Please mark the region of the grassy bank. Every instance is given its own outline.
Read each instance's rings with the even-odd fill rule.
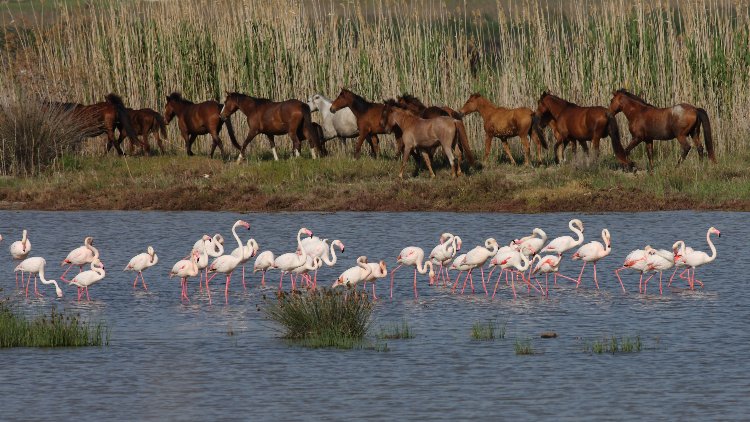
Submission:
[[[677,169],[671,159],[658,165],[652,175],[642,171],[632,174],[613,169],[608,159],[595,166],[574,163],[561,166],[525,168],[501,164],[492,164],[452,181],[445,166],[437,170],[437,178],[432,181],[424,170],[417,177],[397,178],[399,162],[395,160],[362,158],[359,162],[345,156],[320,159],[255,160],[240,164],[202,157],[189,158],[182,155],[154,157],[66,157],[56,166],[59,170],[28,178],[0,177],[0,208],[59,210],[101,209],[150,210],[327,211],[347,210],[374,211],[431,210],[537,212],[566,211],[640,211],[670,209],[750,210],[750,168],[746,165],[748,156],[725,158],[718,166],[700,162],[694,157]]]
[[[19,347],[65,347],[106,346],[109,341],[109,331],[104,323],[91,323],[81,320],[79,316],[56,312],[54,308],[49,314],[39,315],[30,319],[21,315],[3,303],[0,307],[0,348]]]

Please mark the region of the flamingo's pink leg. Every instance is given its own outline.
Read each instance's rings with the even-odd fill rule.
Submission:
[[[245,281],[245,266],[243,263],[242,272],[242,278],[243,288],[246,292],[247,289]]]
[[[469,270],[466,275],[461,292],[461,294],[464,294],[465,288],[466,288],[467,282],[473,270],[474,269],[470,270]]]
[[[232,273],[228,273],[226,277],[225,294],[225,304],[228,305],[228,291],[230,283]]]
[[[668,287],[670,287],[674,277],[678,269],[675,265],[675,268],[672,275],[671,276],[669,280],[667,288]]]
[[[90,302],[89,292],[88,287],[85,288],[86,294],[87,302]]]
[[[546,273],[545,276],[545,295],[548,296],[549,296],[548,278],[549,273]]]
[[[418,298],[417,289],[417,270],[415,266],[414,275],[414,283],[413,281],[414,286],[414,290],[415,300]]]
[[[266,270],[264,270],[262,271],[262,275],[261,286],[264,287],[265,287],[265,280]]]
[[[284,272],[285,271],[281,270],[281,275],[280,279],[279,288],[280,291],[283,290],[282,284],[283,280]]]
[[[594,279],[597,290],[599,290],[599,287],[597,277],[596,262],[593,263],[594,271]]]
[[[373,280],[372,285],[372,290],[373,296],[373,300],[377,300],[377,298],[375,288],[375,284],[376,284]]]
[[[28,297],[28,289],[30,284],[31,278],[31,273],[29,273],[28,280],[25,284],[25,295],[27,299]]]
[[[659,281],[659,290],[661,296],[662,294],[662,271],[660,271],[659,276],[660,274]]]
[[[143,272],[139,273],[141,278],[142,284],[144,288],[144,290],[148,291],[148,287],[142,274],[142,273]]]
[[[472,293],[475,293],[475,289],[473,285],[473,269],[472,270],[469,274],[470,274],[469,281]]]
[[[650,280],[656,274],[653,274],[647,278],[644,283],[643,294],[647,294],[647,284]]]
[[[581,271],[577,280],[577,289],[579,284],[580,285],[581,280],[582,276],[583,273],[586,265],[586,263],[584,260],[583,265]]]
[[[403,266],[403,264],[399,264],[391,273],[390,295],[390,298],[392,298],[393,294],[393,289],[395,273],[397,270]]]
[[[35,296],[40,297],[44,296],[38,291],[37,284],[37,274],[34,274],[35,294]]]
[[[517,297],[516,291],[515,288],[515,282],[513,278],[511,276],[511,285],[514,297],[515,300]]]
[[[488,292],[486,287],[485,280],[483,272],[483,267],[480,267],[480,270],[482,278],[482,285],[485,292],[485,295],[488,296]]]
[[[457,277],[454,284],[453,285],[452,289],[452,293],[455,293],[456,288],[458,284],[459,280],[461,276],[462,271],[459,270]]]
[[[623,291],[623,293],[626,293],[626,291],[623,284],[621,279],[619,275],[619,271],[621,270],[615,270],[615,274],[618,279],[619,282]]]

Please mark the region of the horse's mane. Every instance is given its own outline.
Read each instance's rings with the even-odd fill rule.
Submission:
[[[649,103],[641,97],[638,96],[630,92],[623,88],[620,89],[615,92],[618,93],[622,94],[631,99],[641,103],[648,106],[655,107]]]
[[[577,104],[557,96],[547,91],[545,91],[540,98],[540,101],[544,99],[544,98],[548,96],[551,97],[557,101],[564,103],[567,105],[572,106],[578,106]]]
[[[428,107],[419,99],[419,98],[410,94],[406,93],[404,93],[404,94],[396,98],[407,103],[412,104],[423,109]]]
[[[179,102],[192,104],[192,102],[182,97],[182,94],[178,92],[172,92],[167,96],[167,100],[170,101],[175,101]]]
[[[110,93],[105,96],[105,100],[110,103],[116,105],[123,106],[124,108],[124,104],[122,98],[118,95],[114,93]]]

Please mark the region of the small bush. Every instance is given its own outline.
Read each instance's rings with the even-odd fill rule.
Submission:
[[[530,339],[516,339],[514,347],[516,355],[531,355],[536,353],[533,347]]]
[[[80,320],[79,316],[60,313],[53,309],[48,314],[29,319],[16,313],[4,304],[0,304],[0,348],[19,347],[70,347],[101,346],[108,345],[109,339],[109,332],[105,323],[101,322],[94,324]]]
[[[506,324],[500,325],[495,321],[488,321],[485,323],[475,322],[472,327],[472,331],[471,336],[473,340],[480,340],[484,341],[489,340],[493,340],[497,338],[503,339],[505,336]]]
[[[382,328],[378,338],[383,339],[389,339],[393,340],[398,339],[410,339],[414,338],[414,334],[405,320],[400,325],[395,323],[385,327],[386,328]]]
[[[606,339],[606,337],[589,342],[584,345],[584,351],[586,352],[598,354],[609,353],[635,353],[639,352],[643,349],[643,345],[640,336],[638,335],[632,337],[620,337],[612,336]]]

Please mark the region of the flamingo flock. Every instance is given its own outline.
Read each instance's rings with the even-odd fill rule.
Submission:
[[[491,299],[495,298],[503,280],[516,299],[518,282],[529,295],[533,291],[543,296],[549,296],[550,275],[555,286],[559,277],[580,286],[588,263],[593,267],[593,281],[596,289],[600,288],[597,263],[612,253],[612,239],[608,228],[601,229],[601,239],[584,243],[584,223],[579,219],[571,219],[567,225],[573,235],[563,235],[548,241],[547,233],[542,228],[534,228],[530,235],[515,239],[503,247],[492,237],[465,253],[459,254],[463,246],[461,236],[443,232],[427,257],[420,246],[406,246],[395,259],[397,266],[389,272],[385,259],[370,263],[366,255],[362,255],[332,283],[332,288],[346,287],[357,290],[360,283],[367,295],[367,283],[371,283],[373,299],[377,299],[375,284],[390,275],[390,297],[393,297],[396,272],[403,267],[413,267],[412,287],[414,298],[418,299],[419,275],[427,275],[431,286],[448,288],[453,293],[464,294],[467,286],[475,293],[473,277],[479,271],[483,294],[490,298],[488,284],[492,287]],[[265,288],[267,271],[279,270],[279,289],[284,289],[284,279],[288,278],[291,289],[318,289],[318,270],[324,266],[334,267],[345,250],[344,241],[321,238],[303,226],[297,231],[295,248],[278,255],[269,250],[261,251],[258,242],[252,238],[243,241],[237,231],[240,227],[250,231],[251,225],[243,220],[237,220],[230,229],[237,246],[225,255],[225,241],[221,234],[203,235],[195,242],[187,255],[173,265],[168,275],[180,279],[180,301],[190,302],[189,281],[197,277],[200,293],[205,288],[209,303],[213,301],[209,284],[219,273],[225,277],[225,304],[229,304],[229,292],[233,273],[241,268],[243,289],[247,290],[245,266],[254,256],[253,273],[261,272],[260,286]],[[621,274],[625,270],[639,274],[639,293],[647,293],[649,281],[658,275],[659,294],[663,294],[664,271],[673,270],[668,282],[668,287],[678,278],[685,281],[689,290],[705,284],[695,276],[697,269],[714,261],[718,255],[713,236],[720,237],[722,232],[711,226],[706,233],[706,240],[710,253],[691,248],[682,240],[675,241],[670,249],[658,249],[648,245],[630,252],[614,272],[623,292],[627,293]],[[77,300],[90,300],[89,289],[106,278],[105,266],[92,236],[86,236],[82,245],[70,251],[61,264],[65,269],[59,280],[77,288]],[[29,257],[32,248],[28,230],[23,230],[20,239],[10,244],[11,258],[20,262],[14,268],[17,288],[23,290],[28,299],[32,276],[34,280],[33,296],[44,297],[36,282],[53,286],[57,297],[63,297],[63,291],[56,280],[47,279],[45,274],[46,260],[41,257]],[[144,291],[148,289],[143,273],[159,264],[159,259],[153,246],[147,246],[144,252],[133,256],[123,270],[136,273],[132,288],[137,290],[139,278]],[[560,271],[565,255],[570,252],[570,261],[582,261],[577,276],[563,275]],[[73,278],[65,278],[70,270],[76,266],[80,269]],[[493,274],[497,269],[499,273],[492,286]],[[453,281],[451,271],[458,273]],[[543,285],[539,278],[543,274]]]

